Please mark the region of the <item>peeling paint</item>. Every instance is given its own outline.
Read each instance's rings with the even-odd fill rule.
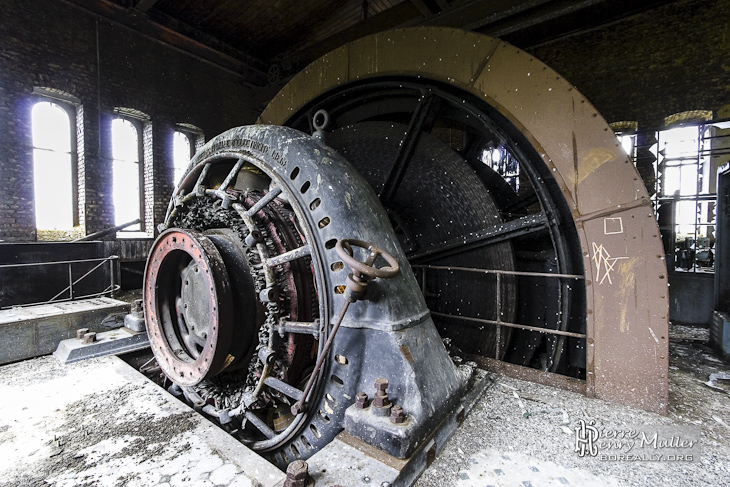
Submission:
[[[577,183],[579,184],[604,164],[614,159],[618,155],[613,152],[601,147],[591,149],[587,152],[580,162],[579,169],[578,179]]]
[[[345,192],[345,201],[348,208],[348,209],[352,209],[352,197],[350,193],[349,192]]]
[[[648,327],[648,329],[653,338],[656,342],[658,345],[659,343],[659,341],[656,335],[651,327]]]
[[[629,331],[629,322],[627,318],[629,306],[628,307],[627,299],[632,296],[636,297],[635,280],[635,274],[634,270],[635,264],[639,261],[639,257],[633,257],[620,264],[618,269],[620,277],[619,286],[620,290],[619,294],[620,310],[620,331],[624,333]]]

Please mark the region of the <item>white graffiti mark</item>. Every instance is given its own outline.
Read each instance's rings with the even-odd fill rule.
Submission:
[[[598,245],[594,242],[592,243],[593,249],[593,259],[596,266],[597,274],[596,279],[601,285],[606,280],[608,280],[609,284],[612,284],[611,273],[613,271],[617,261],[623,259],[628,259],[628,257],[611,257],[607,250],[602,245]]]
[[[604,234],[607,235],[618,234],[622,234],[624,231],[621,217],[614,218],[604,218]]]

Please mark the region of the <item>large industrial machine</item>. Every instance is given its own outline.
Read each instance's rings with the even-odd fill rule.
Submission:
[[[163,229],[150,254],[145,275],[145,311],[152,349],[164,373],[177,385],[172,389],[245,443],[283,467],[324,447],[342,430],[394,456],[407,458],[458,402],[472,373],[466,362],[662,413],[667,407],[667,288],[661,240],[645,187],[605,121],[569,83],[532,56],[494,38],[450,29],[421,28],[386,32],[355,41],[324,56],[291,80],[263,112],[257,125],[233,129],[211,140],[195,157],[172,199]]]

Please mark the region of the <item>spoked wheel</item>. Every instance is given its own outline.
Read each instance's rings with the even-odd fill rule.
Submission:
[[[347,403],[328,401],[353,386],[345,373],[325,381],[330,367],[350,364],[345,360],[325,360],[307,397],[303,392],[330,332],[328,310],[330,296],[337,292],[332,280],[344,267],[334,251],[335,241],[326,235],[348,222],[325,208],[340,204],[336,195],[313,190],[318,183],[316,166],[339,156],[310,136],[283,127],[242,127],[216,137],[195,157],[170,206],[163,231],[155,243],[147,263],[144,290],[145,311],[153,352],[164,373],[177,385],[172,388],[194,406],[215,419],[236,438],[283,467],[295,459],[305,458],[330,441],[341,429],[341,418]],[[304,398],[303,412],[293,416],[290,406]],[[298,160],[288,161],[284,155],[288,148],[296,152]]]
[[[312,130],[311,121],[317,112],[327,114],[324,140],[357,167],[379,195],[414,269],[440,332],[455,351],[507,360],[513,363],[579,376],[585,372],[584,341],[503,327],[498,332],[493,323],[502,321],[580,333],[585,332],[585,293],[569,279],[541,277],[533,274],[583,275],[582,254],[570,210],[548,168],[522,134],[490,105],[457,87],[418,77],[378,77],[337,87],[314,98],[285,122],[298,130]]]

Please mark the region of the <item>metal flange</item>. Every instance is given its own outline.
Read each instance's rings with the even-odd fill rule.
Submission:
[[[207,236],[194,231],[173,228],[162,233],[154,244],[148,260],[145,272],[144,304],[151,346],[163,372],[177,384],[183,386],[192,386],[218,373],[233,361],[227,346],[231,341],[233,316],[232,295],[225,265],[219,251]]]

